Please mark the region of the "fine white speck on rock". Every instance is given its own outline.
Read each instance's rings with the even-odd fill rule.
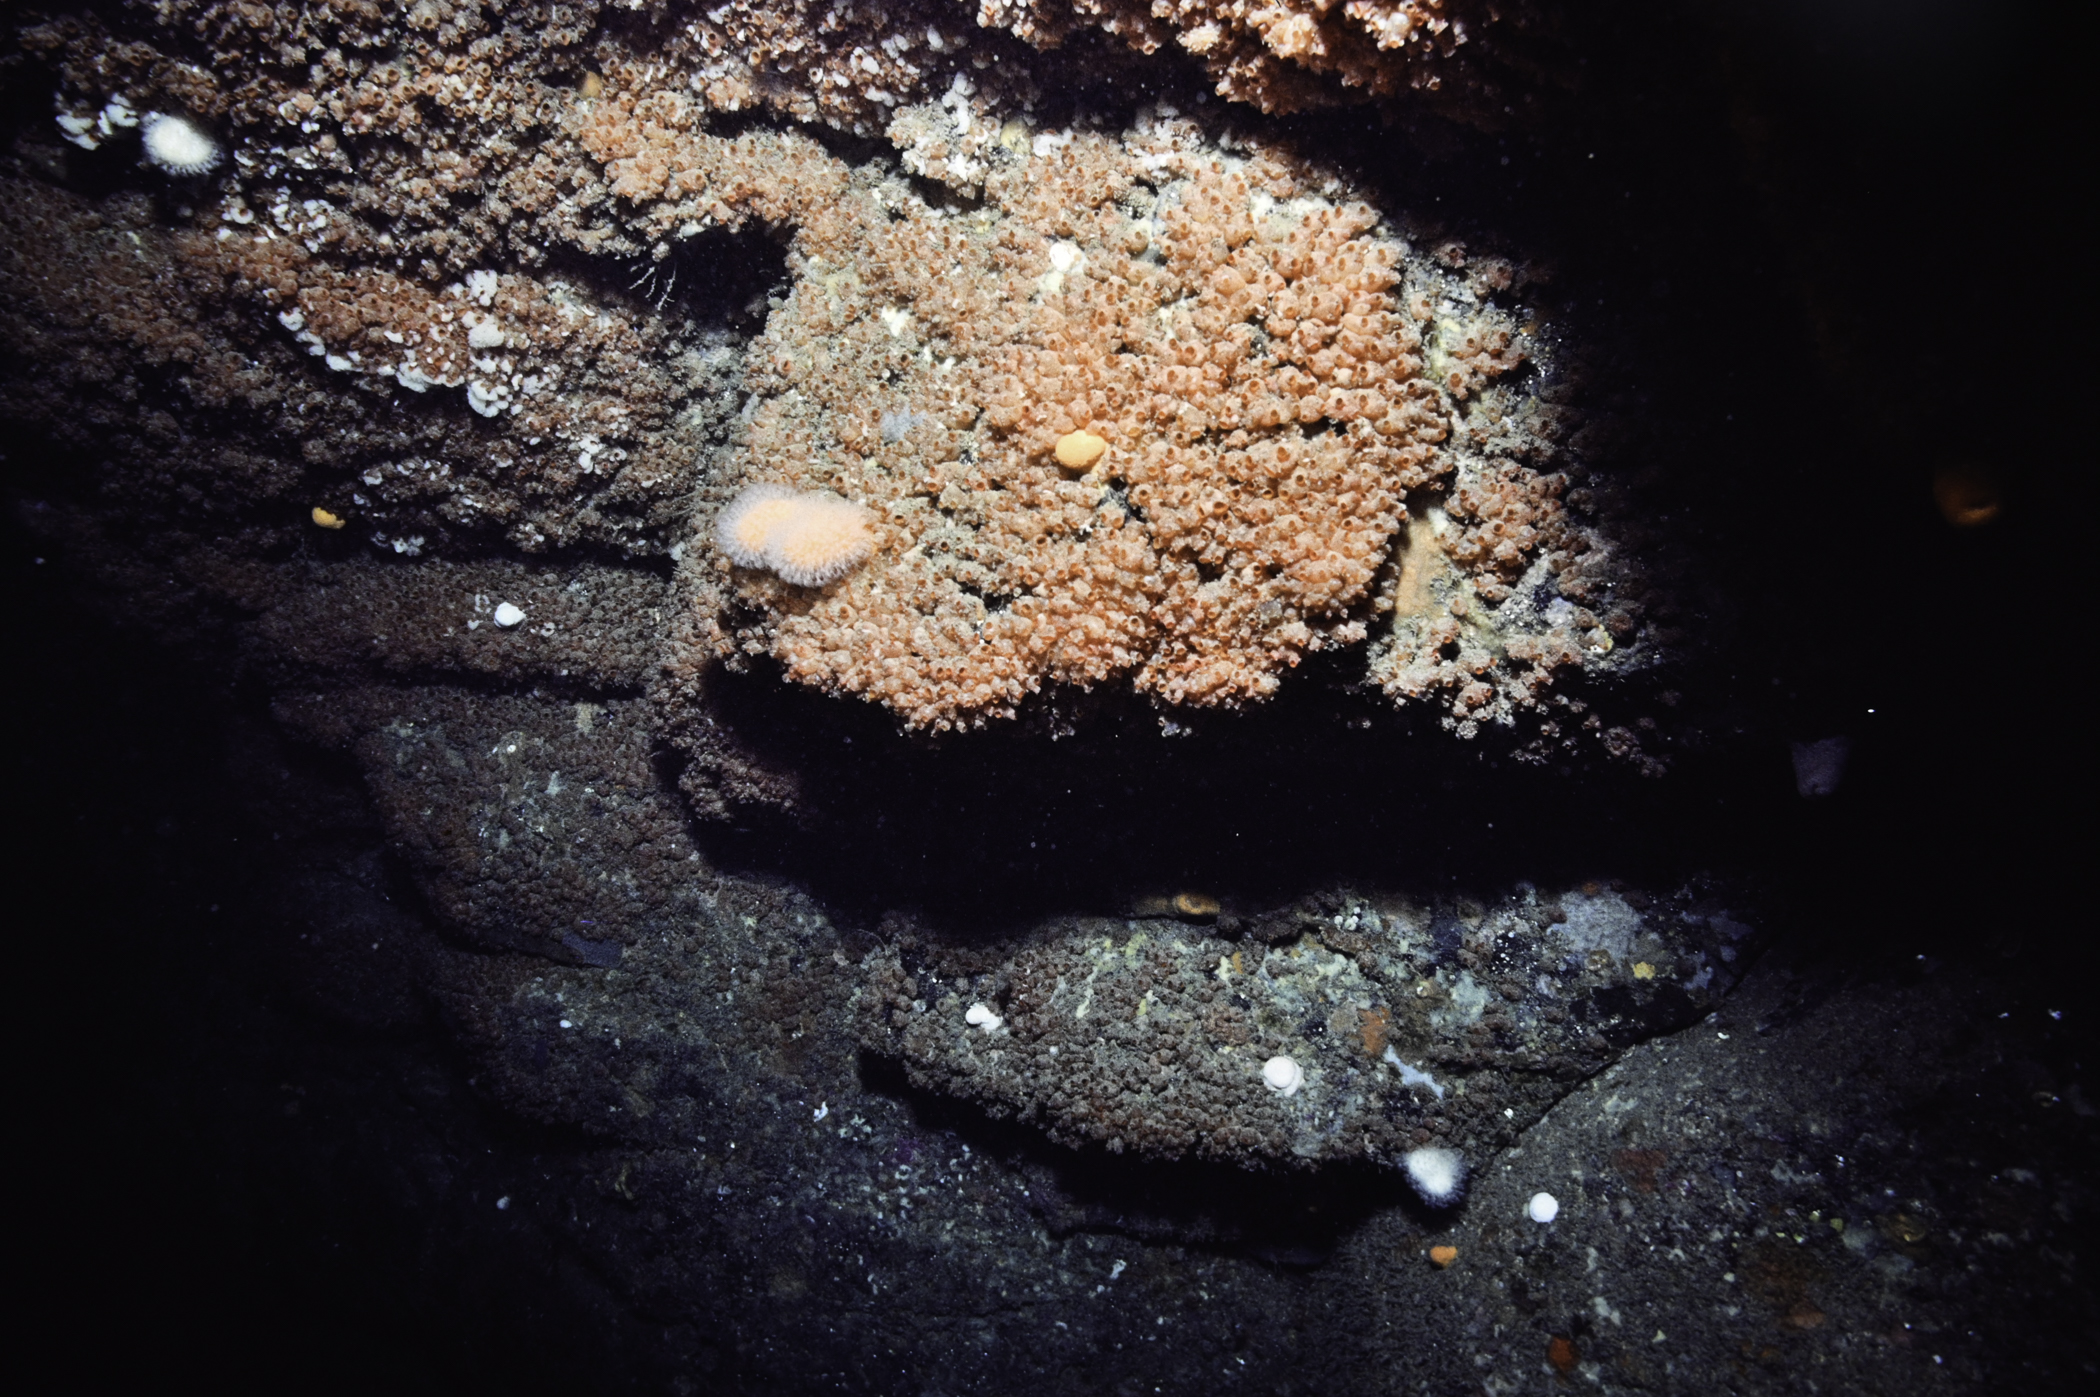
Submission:
[[[526,618],[526,613],[512,603],[506,601],[498,604],[494,609],[492,619],[497,626],[507,629],[519,626]]]
[[[1543,1224],[1554,1222],[1559,1210],[1559,1203],[1553,1195],[1544,1191],[1533,1194],[1527,1205],[1527,1215],[1532,1221]]]
[[[1288,1097],[1294,1095],[1304,1083],[1304,1073],[1299,1064],[1289,1056],[1278,1055],[1267,1060],[1262,1069],[1264,1084],[1273,1092]]]

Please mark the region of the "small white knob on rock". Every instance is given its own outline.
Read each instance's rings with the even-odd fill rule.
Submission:
[[[1273,1092],[1287,1097],[1294,1095],[1304,1083],[1304,1073],[1299,1064],[1290,1056],[1278,1055],[1267,1060],[1262,1069],[1264,1083]]]
[[[521,624],[526,618],[526,613],[508,601],[499,603],[494,609],[493,619],[496,626],[508,629]]]
[[[1543,1224],[1553,1222],[1557,1216],[1559,1208],[1558,1200],[1549,1193],[1543,1191],[1534,1194],[1530,1199],[1527,1206],[1527,1215],[1532,1221]]]

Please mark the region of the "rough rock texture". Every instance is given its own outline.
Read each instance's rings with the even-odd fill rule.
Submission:
[[[477,695],[466,691],[365,689],[318,699],[281,701],[276,713],[295,730],[312,737],[348,736],[397,853],[408,862],[429,900],[452,929],[473,943],[528,950],[557,959],[616,964],[620,945],[686,926],[696,908],[698,856],[685,829],[683,810],[656,780],[640,701],[581,702]]]
[[[1568,1089],[1631,1041],[1697,1021],[1732,986],[1752,929],[1709,889],[1686,888],[1664,898],[1620,894],[1596,885],[1551,896],[1530,889],[1492,906],[1467,900],[1445,908],[1335,893],[1245,919],[1246,939],[1224,939],[1206,927],[1152,919],[1084,919],[1035,929],[1017,944],[932,942],[903,928],[867,962],[859,1012],[864,1044],[902,1059],[915,1085],[981,1101],[996,1115],[1040,1122],[1055,1139],[1168,1158],[1190,1154],[1250,1165],[1364,1158],[1392,1165],[1409,1149],[1435,1144],[1477,1159],[1516,1138]],[[1304,1076],[1287,1096],[1263,1083],[1264,1063],[1286,1055]]]
[[[153,1361],[197,1357],[236,1374],[346,1312],[343,1297],[311,1288],[352,1259],[434,1324],[364,1314],[331,1371],[361,1373],[399,1346],[443,1354],[456,1387],[577,1383],[666,1391],[1011,1389],[1084,1395],[1117,1388],[1550,1393],[1577,1381],[1601,1391],[1902,1392],[2067,1391],[2092,1361],[2083,1337],[2099,1319],[2080,1265],[2090,1243],[2096,1139],[2081,1037],[2029,966],[1765,958],[1707,1019],[1632,1047],[1479,1164],[1462,1208],[1428,1213],[1385,1171],[1256,1172],[1062,1148],[911,1089],[854,1053],[844,1025],[868,942],[793,890],[708,873],[678,926],[628,944],[612,967],[458,947],[393,882],[355,772],[321,768],[222,701],[193,707],[181,688],[151,700],[159,725],[215,724],[226,764],[200,772],[122,740],[91,778],[186,812],[201,794],[219,799],[223,823],[171,818],[127,837],[81,786],[53,787],[69,849],[106,852],[138,983],[56,974],[74,1019],[182,1046],[157,1068],[188,1107],[156,1158],[169,1182],[240,1179],[239,1208],[164,1263],[149,1246],[186,1193],[96,1187],[87,1214],[136,1220],[110,1236],[110,1257],[183,1277],[142,1314],[186,1316]],[[241,1294],[274,1328],[249,1349],[221,1349],[229,1314],[184,1309],[201,1267],[257,1219],[307,1241],[312,1254],[274,1293]],[[131,1178],[146,1107],[110,1103],[123,1127],[85,1178]],[[105,688],[92,713],[118,735],[149,730]],[[1561,1204],[1551,1226],[1523,1214],[1541,1189]]]
[[[1377,1287],[1361,1335],[1406,1330],[1434,1335],[1428,1353],[1470,1371],[1479,1392],[1529,1392],[1571,1382],[1619,1392],[1727,1385],[1741,1391],[1977,1392],[2029,1386],[2069,1392],[2094,1362],[2081,1348],[2097,1317],[2090,1285],[2074,1261],[2074,1218],[2089,1212],[2093,1109],[2058,1076],[2073,1040],[2049,1005],[2019,980],[1890,963],[1849,974],[1806,957],[1761,965],[1718,1014],[1681,1034],[1642,1045],[1566,1099],[1475,1182],[1465,1217],[1433,1239],[1458,1251],[1445,1272],[1422,1264],[1422,1243],[1399,1243],[1418,1281]],[[1352,1256],[1369,1265],[1394,1236],[1373,1226],[1352,1242]],[[1551,1192],[1561,1209],[1549,1226],[1525,1213],[1535,1191]],[[1365,1358],[1380,1344],[1344,1340]]]
[[[461,564],[434,560],[411,566],[354,556],[341,562],[258,569],[245,583],[245,594],[259,610],[252,627],[258,655],[290,688],[364,674],[369,667],[406,675],[445,673],[511,680],[569,680],[569,687],[634,691],[650,680],[670,599],[664,582],[645,571],[586,565],[552,568],[499,560]],[[512,628],[496,624],[495,609],[508,603],[524,616]]]
[[[1541,131],[1555,31],[1601,68],[1660,12],[1552,29],[1530,5],[763,5],[113,3],[13,16],[0,61],[0,382],[22,672],[56,694],[15,735],[29,821],[17,948],[41,1045],[23,1132],[65,1206],[46,1291],[164,1326],[220,1387],[282,1346],[293,1366],[374,1391],[962,1392],[2044,1391],[2093,1368],[2090,1058],[2066,961],[2017,950],[2020,801],[1947,769],[2045,765],[2004,738],[2009,671],[1987,666],[1990,723],[1944,722],[1928,700],[1951,635],[2020,636],[1993,597],[2069,547],[1974,530],[1968,555],[1888,547],[1917,521],[1859,485],[1859,426],[1824,406],[1756,200],[1713,193],[1757,125],[1697,42],[1617,64],[1580,129]],[[834,491],[879,509],[879,547],[830,587],[794,590],[726,566],[707,541],[720,503],[766,481]],[[140,165],[140,121],[175,110],[209,130],[226,162],[182,178]],[[1856,773],[1812,807],[1793,794],[1786,742],[1856,735]],[[1470,1200],[1432,1212],[1391,1161],[1440,1142],[1474,1166]],[[1901,583],[1924,600],[1840,628],[1832,604]],[[1908,286],[1872,350],[1906,370]],[[1084,427],[1107,454],[1066,471],[1054,445]],[[1851,958],[1749,963],[1767,938]],[[1829,555],[1774,544],[1827,518]],[[1539,1187],[1562,1199],[1550,1228],[1520,1219]],[[1294,1095],[1261,1084],[1270,1055],[1304,1075]],[[1314,114],[1363,96],[1397,123]],[[1910,943],[1932,934],[1965,955],[1943,970]],[[1855,861],[1862,828],[1906,859]],[[68,1353],[82,1369],[167,1348]],[[2046,512],[2008,488],[2006,526]]]
[[[91,460],[147,515],[203,532],[239,566],[312,547],[318,508],[351,540],[400,558],[593,548],[685,559],[679,613],[663,630],[669,709],[696,709],[713,654],[768,651],[792,680],[881,701],[915,727],[1006,718],[1042,686],[1126,682],[1167,704],[1232,705],[1266,697],[1308,653],[1368,640],[1373,678],[1397,703],[1434,702],[1457,734],[1515,726],[1544,752],[1590,736],[1559,711],[1584,676],[1610,680],[1654,664],[1620,546],[1568,496],[1566,357],[1544,355],[1520,267],[1448,241],[1418,249],[1348,181],[1258,133],[1221,134],[1159,107],[1118,137],[1032,114],[1013,88],[903,109],[889,131],[905,168],[961,188],[972,209],[907,185],[889,159],[843,159],[803,133],[725,122],[742,102],[694,76],[736,35],[763,68],[772,24],[727,8],[681,31],[423,7],[395,20],[319,6],[217,26],[206,8],[58,18],[16,30],[18,52],[49,75],[64,122],[18,137],[0,273],[19,332],[4,397],[13,418]],[[701,543],[711,507],[752,479],[831,488],[880,511],[886,531],[872,563],[822,592],[743,575],[727,586]],[[135,168],[133,115],[168,105],[195,113],[230,144],[223,169],[178,182]],[[1080,427],[1105,434],[1110,453],[1081,479],[1048,458],[1056,437]],[[848,57],[856,85],[892,96],[853,29],[796,9]],[[1648,763],[1632,730],[1616,727],[1605,749]],[[177,56],[201,35],[213,54],[205,68]],[[1017,52],[1014,81],[1053,62]]]

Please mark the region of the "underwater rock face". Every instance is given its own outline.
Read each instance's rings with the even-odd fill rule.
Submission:
[[[1007,719],[1043,688],[1124,684],[1163,704],[1229,707],[1265,699],[1313,652],[1362,645],[1372,679],[1398,705],[1430,704],[1460,737],[1503,728],[1541,757],[1586,746],[1652,769],[1637,727],[1598,720],[1590,689],[1643,681],[1671,652],[1644,622],[1640,564],[1600,521],[1612,462],[1575,451],[1577,341],[1531,306],[1533,267],[1417,235],[1337,172],[1213,109],[1201,121],[1160,101],[1121,129],[1061,117],[1019,63],[893,127],[900,157],[841,157],[804,133],[724,120],[748,101],[722,84],[726,34],[753,63],[776,25],[726,10],[688,28],[591,30],[589,6],[556,23],[424,9],[391,22],[316,6],[222,29],[193,7],[28,24],[15,41],[49,73],[61,116],[7,176],[5,284],[23,363],[70,361],[65,376],[10,375],[7,410],[61,446],[100,459],[133,513],[178,527],[206,594],[253,606],[236,578],[326,529],[393,562],[594,547],[635,565],[670,555],[679,598],[656,634],[668,735],[701,758],[705,671],[765,652],[791,681],[882,703],[915,728]],[[874,556],[844,574],[735,572],[707,542],[717,509],[752,482],[836,493],[875,512]],[[224,138],[230,159],[180,182],[138,168],[123,114],[179,107]],[[1479,51],[1483,27],[1426,14],[1397,21],[1391,63],[1450,28],[1449,48]],[[880,75],[939,25],[850,68],[884,109],[914,90]],[[1077,472],[1058,463],[1056,441],[1100,432],[1106,455]],[[89,200],[63,172],[89,158],[125,190]],[[85,155],[64,138],[104,109],[120,114]],[[209,69],[176,57],[192,23],[212,34]],[[273,61],[292,48],[326,57],[302,71]],[[411,616],[385,644],[425,645]],[[961,61],[927,37],[943,72]]]
[[[749,750],[715,692],[735,667],[939,731],[1034,715],[1054,693],[1097,690],[1168,712],[1266,703],[1312,655],[1356,648],[1353,691],[1434,712],[1424,742],[1497,737],[1531,761],[1578,753],[1657,770],[1634,727],[1604,721],[1599,695],[1634,713],[1668,648],[1645,628],[1634,559],[1603,522],[1611,465],[1576,448],[1578,339],[1542,321],[1532,266],[1413,230],[1406,212],[1202,94],[1170,83],[1142,107],[1116,93],[1133,53],[1093,42],[1098,72],[1068,73],[1054,45],[1095,25],[1142,51],[1168,32],[1132,13],[906,8],[884,18],[732,4],[684,22],[578,3],[544,13],[426,4],[398,13],[321,4],[242,10],[189,1],[26,16],[10,30],[10,84],[44,83],[53,116],[22,127],[0,176],[0,284],[8,330],[0,409],[79,476],[25,517],[137,620],[230,647],[290,732],[354,758],[400,862],[451,935],[474,947],[606,971],[636,946],[673,944],[716,885],[690,821],[822,812],[798,762]],[[1412,904],[1356,903],[1279,945],[1156,921],[1052,920],[968,974],[1001,1026],[885,1017],[918,999],[905,943],[854,949],[859,1009],[838,1002],[834,1026],[964,1098],[1041,1119],[1054,1135],[1241,1162],[1391,1157],[1417,1136],[1484,1148],[1534,1116],[1555,1082],[1608,1059],[1607,995],[1681,995],[1642,1029],[1670,1027],[1720,992],[1688,927],[1643,923],[1659,982],[1634,984],[1628,955],[1539,930],[1530,892],[1470,928],[1454,962]],[[1499,30],[1465,4],[1243,17],[1183,7],[1168,25],[1230,95],[1269,112],[1420,89],[1460,100]],[[754,485],[828,493],[853,505],[837,560],[742,570],[711,542],[720,508]],[[1172,1057],[1226,1124],[1139,1096],[1081,1109],[1095,1083]],[[1064,1022],[1144,1030],[1100,1058]],[[1301,1067],[1286,1094],[1237,1069],[1276,1054]],[[888,140],[895,154],[778,124],[785,117]],[[152,140],[175,123],[195,150],[177,162]]]
[[[1786,1006],[1782,976],[1738,987],[1778,916],[1749,875],[1653,874],[1653,825],[1611,824],[1619,774],[1662,775],[1679,662],[1704,641],[1662,623],[1681,580],[1634,527],[1622,421],[1652,402],[1597,366],[1607,316],[1516,232],[1443,221],[1434,177],[1405,188],[1321,146],[1342,127],[1264,119],[1368,103],[1402,123],[1434,111],[1483,142],[1534,123],[1563,70],[1552,16],[1512,3],[884,3],[249,5],[123,2],[12,20],[0,69],[0,417],[53,466],[22,489],[25,527],[102,609],[239,677],[282,749],[247,793],[273,840],[310,761],[370,829],[280,827],[306,860],[263,900],[262,944],[309,975],[299,1012],[357,1042],[423,1039],[421,1118],[534,1127],[527,1142],[460,1131],[398,1166],[443,1207],[535,1235],[560,1262],[515,1270],[533,1324],[560,1274],[592,1273],[573,1309],[668,1391],[884,1390],[870,1352],[927,1391],[1525,1390],[1563,1380],[1715,1392],[1781,1327],[1826,1386],[1932,1378],[1911,1319],[1958,1331],[1956,1265],[1909,1291],[1928,1236],[2049,1241],[2052,1215],[2023,1163],[1981,1209],[1931,1187],[1951,1133],[1883,1131],[1872,1115],[1936,1117],[1936,1074],[2015,1104],[2054,1092],[1944,1036],[1828,1121],[1808,1069],[1870,1056],[1988,996],[1944,983]],[[1408,833],[1345,867],[1245,854],[1249,886],[1133,897],[1237,809]],[[770,488],[823,498],[837,528],[797,552],[766,528],[723,548],[723,511]],[[1187,791],[1159,752],[1199,731],[1274,748]],[[977,797],[1082,796],[979,831],[957,792]],[[1561,767],[1562,787],[1516,836],[1492,822]],[[1062,902],[995,886],[1025,859]],[[1669,467],[1725,474],[1739,457],[1688,452]],[[2014,1061],[2042,1031],[1992,1028]]]
[[[1075,919],[1036,928],[1010,942],[955,943],[906,933],[866,960],[858,1013],[863,1044],[903,1060],[914,1082],[1041,1125],[1056,1139],[1155,1157],[1199,1156],[1245,1165],[1363,1159],[1392,1165],[1410,1150],[1433,1144],[1477,1156],[1514,1140],[1575,1083],[1602,1068],[1630,1043],[1696,1023],[1733,986],[1752,931],[1702,888],[1629,898],[1594,884],[1554,896],[1530,888],[1493,906],[1465,900],[1445,907],[1333,892],[1248,921],[1230,940],[1205,927],[1155,919]],[[1281,1057],[1297,1066],[1291,1091],[1264,1081],[1264,1065]],[[996,1010],[996,1027],[971,1022],[976,1005]]]
[[[1037,47],[1052,48],[1089,26],[1098,28],[1147,53],[1170,43],[1200,61],[1219,94],[1273,114],[1406,96],[1413,104],[1494,128],[1535,117],[1529,106],[1568,63],[1557,17],[1545,6],[1469,0],[1356,0],[1340,5],[1312,0],[1286,0],[1257,7],[1197,0],[1148,3],[1144,0],[984,0],[978,22],[1007,30]],[[1512,102],[1526,103],[1525,117],[1517,118]]]

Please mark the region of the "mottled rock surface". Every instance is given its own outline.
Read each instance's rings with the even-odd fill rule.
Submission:
[[[865,1046],[902,1059],[915,1085],[982,1101],[997,1115],[1041,1122],[1055,1139],[1174,1159],[1188,1154],[1246,1164],[1299,1164],[1361,1158],[1394,1165],[1407,1150],[1434,1145],[1476,1158],[1518,1137],[1574,1083],[1594,1073],[1628,1043],[1687,1026],[1719,1003],[1754,944],[1752,930],[1711,887],[1687,887],[1661,898],[1592,884],[1553,895],[1529,888],[1493,904],[1420,905],[1401,898],[1328,893],[1262,915],[1226,918],[1236,935],[1161,919],[1074,919],[1035,928],[1016,943],[955,943],[902,933],[866,961],[858,1011]],[[1263,1064],[1287,1056],[1302,1082],[1284,1094],[1263,1082]]]
[[[2035,679],[2065,645],[2084,513],[2047,464],[2083,461],[2051,223],[2011,196],[2052,130],[1969,29],[1924,82],[1894,42],[1829,82],[1827,32],[1765,34],[1733,12],[1616,6],[1570,25],[1533,3],[836,5],[112,3],[10,12],[0,44],[0,401],[16,667],[18,1124],[35,1337],[100,1325],[49,1363],[84,1387],[718,1393],[2049,1392],[2093,1387],[2096,1142],[2075,766],[2077,688]],[[715,509],[754,481],[837,492],[880,511],[864,566],[821,589],[738,571],[713,546]],[[176,112],[226,157],[187,175],[140,163],[141,123]],[[1471,1191],[1431,1208],[1394,1161],[1424,1145],[1461,1155]],[[1977,325],[2040,407],[1978,411]],[[1806,797],[1789,752],[1844,750]],[[1108,451],[1068,471],[1055,443],[1085,427]],[[1920,112],[1903,81],[1959,101]]]

